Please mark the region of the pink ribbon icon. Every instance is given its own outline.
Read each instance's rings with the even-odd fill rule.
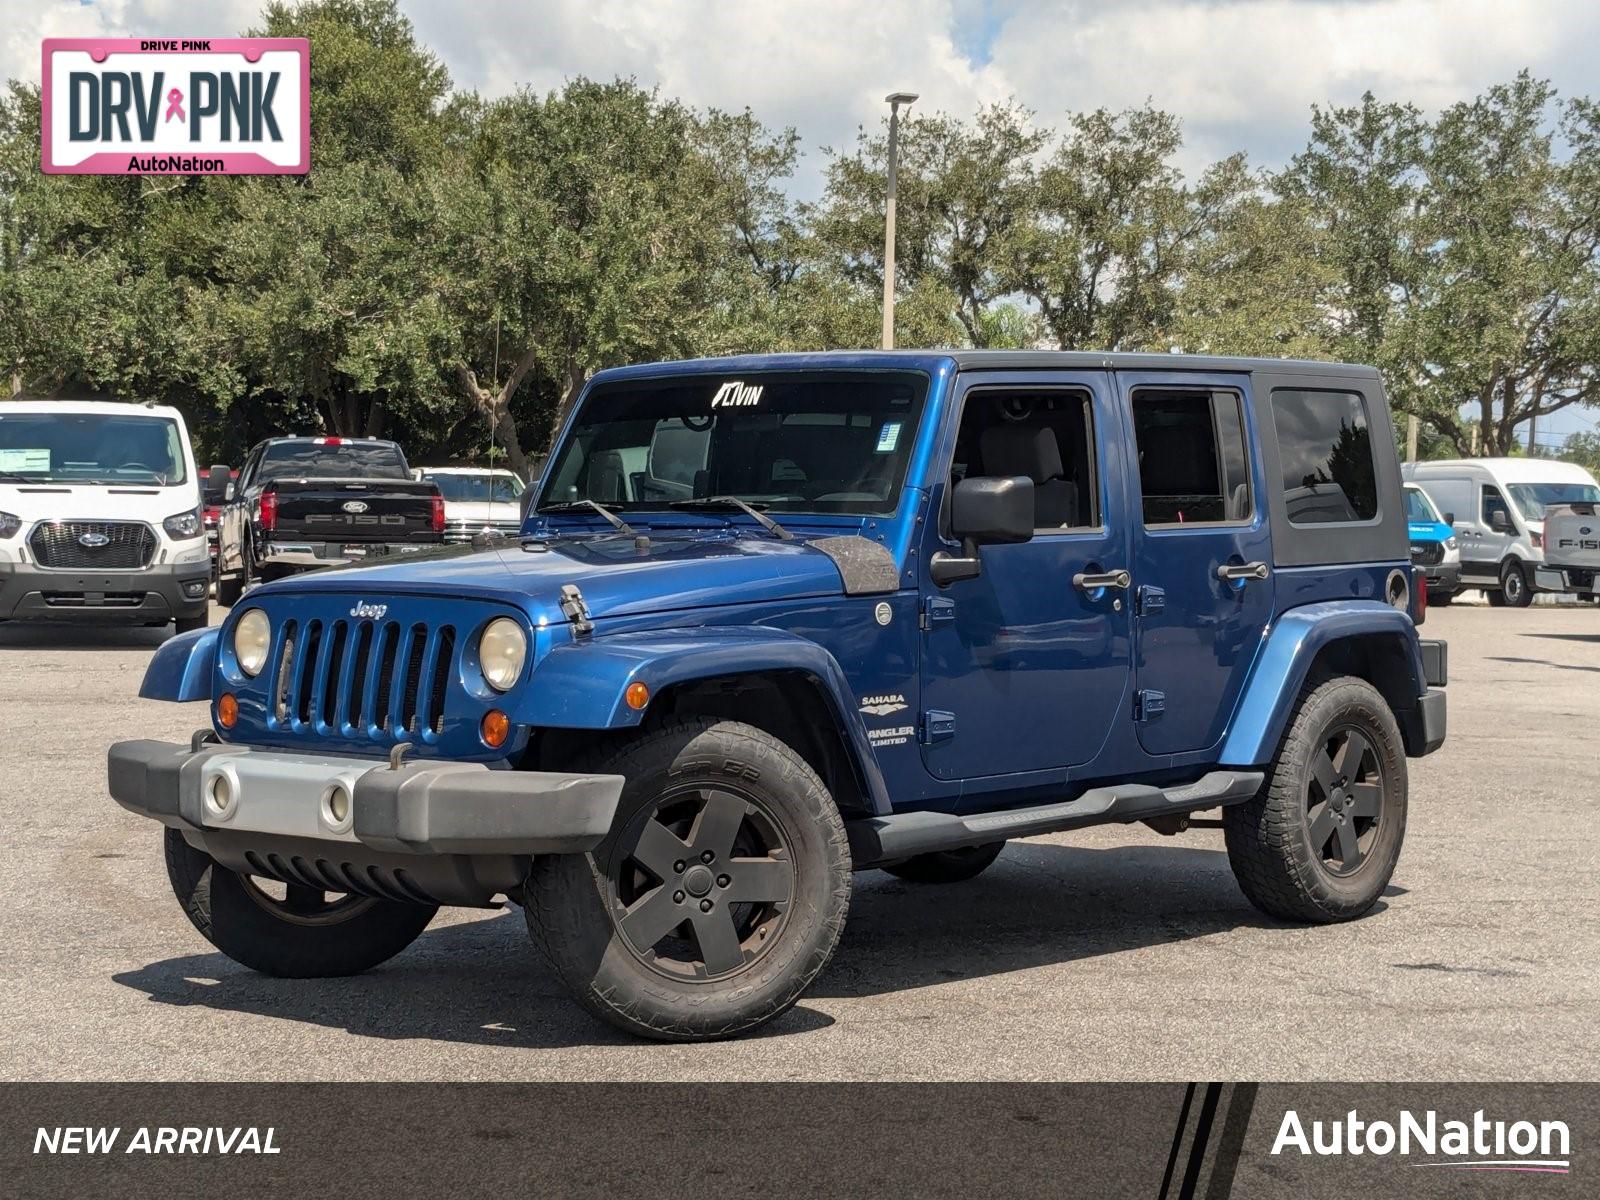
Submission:
[[[169,105],[163,122],[168,122],[175,117],[181,121],[187,119],[182,106],[183,94],[179,88],[173,88],[168,95]]]

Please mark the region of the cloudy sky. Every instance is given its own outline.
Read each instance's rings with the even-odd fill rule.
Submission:
[[[880,120],[887,91],[920,92],[919,108],[969,113],[982,103],[1015,97],[1050,125],[1065,111],[1153,103],[1182,117],[1188,141],[1183,164],[1190,169],[1242,148],[1260,165],[1278,165],[1304,143],[1310,105],[1354,102],[1366,89],[1434,111],[1528,68],[1568,95],[1600,94],[1593,67],[1600,54],[1600,0],[867,0],[400,0],[422,39],[442,57],[458,86],[495,95],[526,85],[548,90],[570,75],[631,76],[697,106],[750,107],[769,125],[796,127],[808,151],[795,185],[802,197],[815,192],[822,146],[848,146],[860,125]],[[44,36],[225,36],[252,25],[262,0],[0,0],[0,77],[38,78]]]
[[[880,119],[883,94],[896,88],[922,93],[921,106],[966,113],[985,101],[1016,97],[1049,122],[1064,110],[1137,105],[1147,98],[1183,117],[1189,141],[1185,162],[1191,167],[1243,147],[1258,162],[1276,165],[1303,142],[1310,104],[1354,101],[1365,89],[1435,109],[1530,67],[1568,95],[1594,91],[1593,64],[1600,51],[1600,2],[1582,0],[872,0],[401,0],[422,38],[442,56],[458,85],[498,95],[525,83],[544,90],[572,74],[629,75],[697,105],[749,106],[771,125],[794,125],[811,151],[801,189],[814,185],[818,146],[848,144],[860,124]],[[40,39],[47,35],[201,36],[235,34],[255,20],[260,0],[0,0],[0,76],[38,77]]]

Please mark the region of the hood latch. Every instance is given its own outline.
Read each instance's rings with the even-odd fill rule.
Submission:
[[[593,633],[594,625],[590,611],[578,586],[574,584],[563,584],[560,593],[560,606],[564,615],[572,626],[575,637],[586,637]]]

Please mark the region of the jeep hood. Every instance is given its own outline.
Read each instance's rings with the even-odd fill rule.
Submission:
[[[653,536],[642,551],[630,536],[559,539],[524,547],[510,539],[505,546],[481,551],[463,547],[407,556],[385,565],[321,571],[263,586],[260,593],[339,592],[378,602],[386,595],[405,594],[497,600],[523,609],[532,619],[563,620],[558,601],[563,584],[578,585],[595,619],[716,606],[842,595],[844,579],[832,558],[802,540],[783,541],[753,536],[695,536]]]

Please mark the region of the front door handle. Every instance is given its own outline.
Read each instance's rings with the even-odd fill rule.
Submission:
[[[1088,573],[1080,572],[1073,575],[1072,582],[1075,587],[1086,592],[1106,588],[1127,589],[1131,583],[1131,574],[1127,569],[1101,573]]]
[[[1220,581],[1231,582],[1254,580],[1266,580],[1269,576],[1269,568],[1265,562],[1258,561],[1244,564],[1233,564],[1225,563],[1218,566],[1216,570],[1216,576]]]

